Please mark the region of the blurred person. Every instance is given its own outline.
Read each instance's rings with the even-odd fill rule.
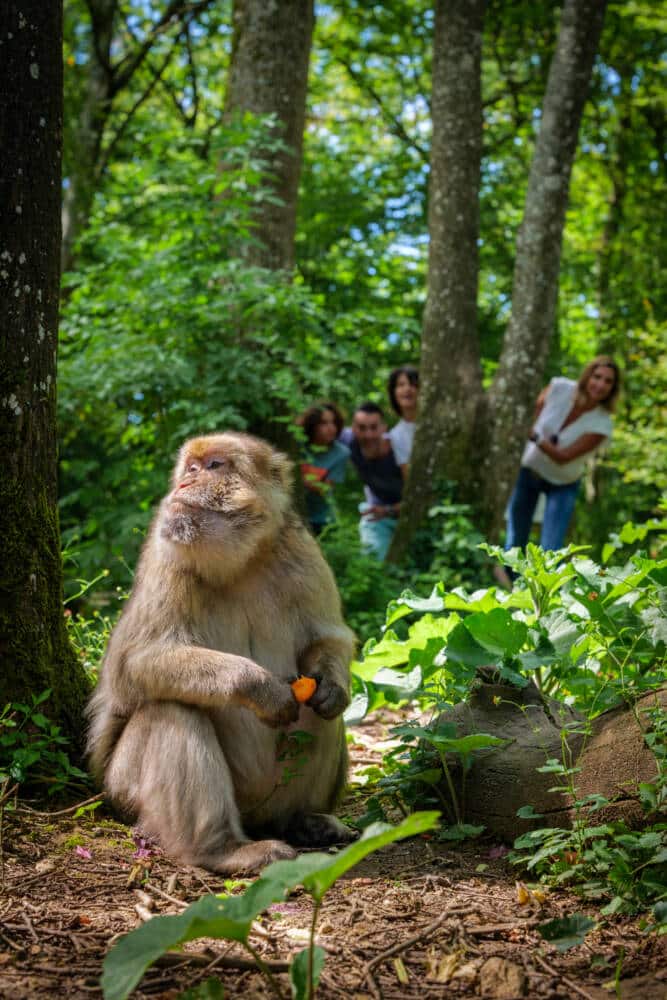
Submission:
[[[300,470],[305,491],[306,511],[307,520],[314,534],[319,535],[325,527],[337,519],[333,499],[333,487],[344,480],[350,453],[348,447],[337,439],[344,427],[344,419],[338,407],[331,402],[313,404],[298,417],[296,423],[303,429],[306,439]]]
[[[524,548],[528,540],[535,510],[540,495],[545,494],[545,505],[539,543],[543,549],[554,550],[563,547],[587,457],[611,438],[613,411],[620,386],[620,376],[617,364],[609,356],[599,356],[586,365],[577,381],[563,377],[553,378],[537,399],[534,425],[522,456],[519,476],[508,506],[507,534],[505,548],[519,547]]]
[[[376,403],[366,402],[359,406],[355,412],[351,428],[346,429],[343,436],[349,446],[351,460],[364,484],[366,500],[359,507],[361,515],[359,527],[362,549],[383,561],[394,533],[399,515],[402,495],[403,475],[397,462],[389,439],[383,411]]]
[[[388,393],[392,409],[400,418],[398,422],[388,433],[396,460],[406,478],[413,445],[417,414],[419,390],[419,374],[416,366],[405,364],[394,369],[390,374],[388,382]]]

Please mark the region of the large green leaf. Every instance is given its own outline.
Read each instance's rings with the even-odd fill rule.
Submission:
[[[587,934],[595,925],[595,921],[582,914],[573,914],[568,917],[555,919],[540,925],[537,928],[543,938],[557,947],[559,951],[565,951],[572,947],[583,943]]]
[[[295,956],[290,966],[290,981],[293,1000],[307,1000],[308,994],[308,973],[310,948],[306,948]],[[324,964],[326,955],[325,950],[318,946],[313,946],[313,987],[317,986]]]
[[[524,623],[513,618],[509,612],[502,608],[495,608],[490,611],[472,614],[464,622],[465,626],[477,642],[496,657],[510,657],[518,653],[526,640],[528,630]]]
[[[492,664],[499,659],[490,654],[488,650],[475,640],[464,622],[460,622],[452,632],[446,647],[446,657],[465,666],[476,668],[480,666]]]

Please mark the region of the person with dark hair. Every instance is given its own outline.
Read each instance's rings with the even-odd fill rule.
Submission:
[[[334,484],[343,482],[350,453],[346,445],[337,440],[344,426],[344,419],[338,407],[332,402],[314,404],[298,417],[296,422],[303,430],[307,440],[300,469],[305,491],[307,519],[315,535],[319,535],[326,525],[336,520],[332,492]]]
[[[524,547],[528,540],[533,516],[540,494],[545,494],[546,501],[540,539],[541,548],[551,550],[563,548],[586,458],[611,437],[612,429],[611,416],[620,386],[620,374],[617,364],[608,356],[599,356],[586,365],[577,381],[562,377],[554,378],[540,394],[536,404],[536,420],[523,454],[518,479],[508,507],[508,527],[505,548]]]
[[[397,424],[390,430],[388,435],[391,442],[395,457],[405,476],[407,472],[415,434],[419,388],[419,374],[417,368],[409,364],[405,364],[394,369],[390,374],[388,382],[388,394],[392,408],[400,418]]]
[[[385,557],[397,523],[402,495],[403,477],[391,446],[382,409],[376,403],[364,402],[355,412],[352,427],[344,432],[344,438],[349,445],[351,460],[364,484],[366,500],[359,507],[361,515],[359,527],[362,548],[382,561]]]

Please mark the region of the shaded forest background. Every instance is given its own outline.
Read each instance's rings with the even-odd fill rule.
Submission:
[[[315,5],[292,260],[278,249],[266,258],[268,232],[256,220],[282,201],[275,188],[276,164],[295,160],[274,119],[252,114],[230,98],[233,27],[231,3],[151,3],[69,0],[65,3],[64,264],[59,366],[60,489],[67,595],[107,567],[113,585],[126,587],[155,501],[164,492],[170,460],[185,436],[227,427],[248,428],[283,442],[295,415],[315,398],[332,398],[348,411],[368,396],[386,405],[386,375],[396,363],[419,362],[422,321],[427,292],[428,208],[434,11],[431,2],[366,4],[355,0]],[[576,372],[599,350],[616,354],[625,372],[625,387],[612,445],[588,476],[572,537],[598,546],[627,519],[645,519],[666,487],[664,401],[666,397],[664,233],[665,157],[664,18],[651,2],[609,3],[579,133],[563,239],[558,306],[543,378]],[[493,0],[486,7],[481,50],[482,143],[479,206],[477,329],[484,386],[492,383],[510,316],[515,252],[548,75],[559,32],[560,4],[506,4]],[[352,481],[342,495],[343,534],[326,542],[334,566],[344,573],[359,485]],[[457,562],[456,544],[485,524],[455,507],[434,528],[441,551],[453,524],[461,529],[449,546],[450,561]],[[457,501],[456,483],[442,483],[442,502]],[[259,61],[255,77],[269,72]]]

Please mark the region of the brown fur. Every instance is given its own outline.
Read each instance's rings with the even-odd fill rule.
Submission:
[[[227,433],[194,439],[183,446],[174,471],[171,490],[160,505],[141,556],[132,595],[110,639],[98,686],[89,703],[89,750],[92,769],[112,801],[177,859],[223,872],[258,869],[273,859],[295,856],[292,848],[280,840],[250,841],[245,830],[267,830],[300,843],[315,835],[322,843],[342,835],[342,825],[328,815],[346,778],[346,751],[341,714],[348,701],[352,633],[344,625],[333,577],[316,543],[290,508],[290,462],[264,442],[243,434]],[[284,784],[284,765],[277,760],[281,726],[287,733],[298,729],[312,735],[301,774]],[[299,706],[289,686],[299,671],[318,678],[318,689],[307,705]]]

